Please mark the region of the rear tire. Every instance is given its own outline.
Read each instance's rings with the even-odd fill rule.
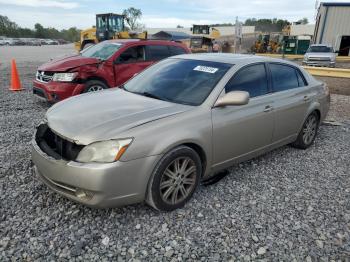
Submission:
[[[316,112],[312,112],[307,118],[304,123],[302,128],[298,136],[296,141],[291,144],[293,147],[301,149],[305,149],[311,146],[313,143],[316,137],[319,125],[319,121],[320,121],[318,114]]]
[[[202,166],[200,158],[194,150],[186,146],[180,146],[165,154],[164,156],[159,162],[154,170],[149,183],[148,188],[147,196],[146,200],[147,204],[160,211],[171,211],[184,206],[187,201],[191,198],[199,183],[202,171]]]
[[[102,81],[96,80],[90,80],[85,83],[85,87],[83,93],[93,92],[100,91],[101,91],[108,88],[108,86],[104,83]]]

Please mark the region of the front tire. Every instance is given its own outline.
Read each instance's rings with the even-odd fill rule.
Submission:
[[[186,146],[179,146],[166,154],[158,163],[152,175],[148,188],[148,192],[146,202],[151,206],[157,210],[166,211],[171,211],[184,206],[187,201],[191,198],[199,183],[202,171],[202,166],[200,158],[194,150]]]
[[[319,125],[319,121],[320,121],[318,114],[316,112],[312,112],[307,118],[304,123],[302,128],[295,142],[291,144],[294,147],[301,149],[305,149],[311,146],[313,143],[316,137]]]
[[[108,88],[106,84],[101,81],[97,80],[90,80],[85,83],[85,87],[83,93],[85,93],[92,92],[101,91]]]

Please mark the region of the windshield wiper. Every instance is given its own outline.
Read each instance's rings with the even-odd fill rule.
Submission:
[[[141,93],[137,93],[139,94],[147,97],[156,99],[161,100],[165,100],[165,99],[153,94],[146,92],[139,92]]]

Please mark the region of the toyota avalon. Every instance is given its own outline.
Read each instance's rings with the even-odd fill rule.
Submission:
[[[330,98],[328,89],[325,84],[315,79],[302,68],[293,63],[282,60],[252,56],[225,54],[197,54],[176,56],[164,60],[150,67],[118,88],[76,96],[59,103],[49,109],[43,122],[38,126],[32,145],[32,157],[38,177],[51,189],[72,200],[94,207],[112,207],[136,203],[144,201],[158,210],[170,211],[183,206],[191,197],[202,180],[221,170],[289,143],[296,148],[306,149],[312,144],[317,134],[318,127],[328,112]]]

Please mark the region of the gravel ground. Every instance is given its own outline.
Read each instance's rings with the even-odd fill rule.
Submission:
[[[245,163],[232,167],[231,174],[215,184],[207,187],[201,186],[190,202],[183,208],[170,213],[159,213],[142,204],[115,209],[100,210],[92,209],[76,204],[52,192],[39,182],[34,175],[30,160],[29,144],[34,130],[34,125],[40,121],[48,107],[46,104],[33,100],[31,93],[31,80],[37,64],[18,62],[25,90],[19,93],[10,93],[7,89],[9,67],[2,65],[0,69],[4,73],[0,75],[0,171],[0,261],[19,260],[77,260],[112,260],[213,261],[233,259],[239,261],[259,260],[264,261],[289,260],[302,261],[350,261],[350,180],[349,176],[350,132],[350,96],[332,95],[332,105],[329,119],[341,122],[342,126],[322,125],[314,145],[305,151],[286,146]]]

